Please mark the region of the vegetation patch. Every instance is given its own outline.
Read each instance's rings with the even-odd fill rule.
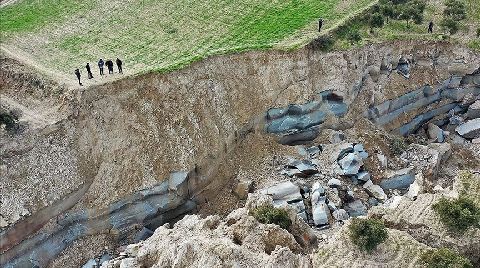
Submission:
[[[377,248],[378,245],[385,241],[388,237],[388,233],[386,228],[381,220],[375,219],[364,219],[354,218],[349,226],[349,234],[351,241],[361,249],[370,252]]]
[[[392,154],[396,155],[400,155],[405,151],[407,150],[408,146],[408,145],[402,137],[394,137],[390,142],[389,146],[392,153]]]
[[[274,224],[278,225],[282,228],[287,230],[291,226],[292,222],[286,210],[281,208],[275,208],[271,206],[262,206],[257,208],[250,212],[251,215],[260,222],[266,224]]]
[[[426,265],[426,268],[474,268],[470,261],[466,258],[449,249],[445,248],[441,248],[434,250],[430,250],[422,254],[421,258],[422,262]]]
[[[18,118],[14,113],[0,112],[0,126],[5,126],[5,129],[10,132],[17,130],[19,125],[18,124]]]
[[[457,199],[450,200],[445,198],[440,199],[439,202],[433,205],[433,209],[437,214],[439,216],[440,220],[450,231],[454,232],[463,233],[471,227],[479,227],[480,217],[480,209],[474,202],[474,201],[464,196],[462,196]]]

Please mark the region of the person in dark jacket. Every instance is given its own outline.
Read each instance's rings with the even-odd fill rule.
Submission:
[[[430,21],[428,28],[428,33],[433,33],[433,27],[434,25],[432,21]]]
[[[116,64],[118,68],[119,73],[122,74],[123,74],[122,67],[122,62],[118,57],[116,60]]]
[[[113,70],[113,61],[111,60],[107,60],[105,63],[108,69],[109,73],[109,74],[113,74],[114,73]]]
[[[104,59],[100,59],[98,62],[98,66],[100,71],[100,75],[103,75],[104,74],[103,67],[104,69],[104,64],[105,64],[103,60]]]
[[[88,79],[92,79],[93,77],[93,73],[92,75],[91,69],[89,64],[88,62],[86,66],[85,66],[87,71],[88,77]]]
[[[323,25],[323,19],[320,18],[318,21],[318,31],[320,32]]]
[[[80,86],[83,86],[83,83],[82,85],[80,78],[81,80],[81,76],[80,71],[81,70],[77,69],[75,70],[75,74],[78,80]]]

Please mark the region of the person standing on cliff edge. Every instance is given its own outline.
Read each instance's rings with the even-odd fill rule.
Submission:
[[[122,62],[118,57],[116,60],[116,64],[118,68],[119,73],[122,74],[123,74],[122,66]]]
[[[88,77],[88,79],[92,79],[93,77],[93,73],[92,75],[91,69],[89,64],[88,62],[86,66],[85,66],[87,71]]]
[[[433,33],[433,25],[434,27],[433,21],[430,21],[428,28],[428,33]]]
[[[79,71],[78,67],[75,71],[75,74],[78,80],[80,86],[83,86],[83,84],[82,84],[80,79],[81,79],[80,69]]]
[[[105,64],[103,60],[104,59],[100,59],[98,62],[98,66],[100,71],[100,75],[103,76],[104,72],[103,70],[104,68],[104,64]]]
[[[321,17],[318,21],[318,31],[320,32],[323,25],[323,20]]]

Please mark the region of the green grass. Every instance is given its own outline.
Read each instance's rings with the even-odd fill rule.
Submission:
[[[447,39],[451,41],[466,45],[473,49],[479,49],[479,39],[474,37],[470,32],[480,25],[480,5],[474,3],[479,0],[462,0],[466,3],[467,11],[467,19],[461,22],[459,33],[452,36],[444,33],[440,28],[440,21],[442,17],[443,5],[438,5],[438,2],[432,1],[426,1],[427,4],[422,24],[407,23],[401,20],[394,20],[390,19],[382,28],[376,29],[374,33],[370,33],[369,28],[364,18],[367,16],[360,16],[341,27],[335,32],[336,42],[335,48],[340,49],[347,49],[354,47],[362,46],[368,43],[375,42],[381,42],[387,40],[443,40]],[[362,37],[362,41],[352,44],[347,40],[347,33],[351,30],[358,30]],[[430,34],[426,33],[429,20],[434,22],[434,33]]]
[[[84,66],[86,62],[96,62],[100,58],[114,58],[118,56],[124,60],[127,72],[132,74],[150,71],[168,71],[179,68],[210,55],[257,49],[281,48],[288,49],[304,45],[312,37],[318,35],[316,22],[319,17],[325,18],[325,29],[330,28],[375,0],[194,0],[149,0],[129,1],[113,0],[109,1],[79,0],[20,0],[14,4],[0,10],[0,24],[3,43],[29,53],[36,62],[56,71],[70,74],[73,69]]]

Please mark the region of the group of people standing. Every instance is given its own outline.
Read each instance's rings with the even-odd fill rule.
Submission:
[[[108,59],[110,60],[105,61],[102,59],[98,60],[99,73],[102,77],[104,74],[104,66],[106,66],[108,70],[109,74],[113,74],[114,72],[113,68],[114,64],[112,60]],[[122,61],[118,58],[116,59],[116,63],[118,70],[119,74],[123,74],[122,65]],[[92,79],[93,77],[89,63],[87,63],[85,67],[87,72],[88,78],[88,79]],[[81,74],[79,69],[75,69],[75,74],[78,80],[80,86],[84,86],[81,82]]]

